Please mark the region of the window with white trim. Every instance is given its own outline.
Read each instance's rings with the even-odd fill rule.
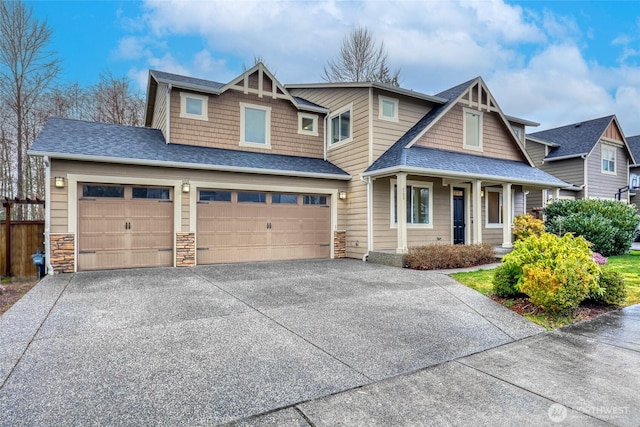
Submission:
[[[329,135],[330,139],[330,145],[349,142],[352,140],[352,106],[347,106],[329,118],[330,127],[330,131]]]
[[[380,95],[378,96],[379,110],[379,119],[389,121],[398,122],[398,108],[399,100],[397,99]]]
[[[185,92],[180,92],[180,117],[201,120],[208,120],[208,97],[206,96]]]
[[[482,117],[482,112],[464,108],[463,111],[464,116],[463,129],[463,144],[465,148],[480,151],[482,150],[482,134],[483,130]]]
[[[411,226],[432,226],[433,184],[428,182],[408,182],[406,188],[406,198],[407,224]],[[397,226],[398,218],[398,210],[396,202],[397,198],[397,180],[391,180],[391,209],[392,227]]]
[[[240,103],[241,114],[240,121],[240,145],[245,146],[251,146],[265,148],[271,148],[270,137],[271,107],[267,107],[244,103]]]
[[[298,133],[301,134],[314,136],[318,136],[318,116],[313,114],[303,113],[298,112]]]
[[[501,189],[491,188],[486,188],[485,190],[486,198],[485,202],[486,212],[486,218],[487,226],[501,226],[503,223],[503,213],[504,209],[503,204],[503,194]]]
[[[602,144],[602,173],[612,174],[616,174],[616,169],[615,165],[616,161],[616,148],[609,146]]]

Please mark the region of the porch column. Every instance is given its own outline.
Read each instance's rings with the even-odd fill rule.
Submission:
[[[472,230],[472,242],[475,244],[482,244],[482,206],[481,187],[482,181],[478,180],[474,180],[472,183],[472,196],[473,200],[472,203],[473,207],[472,214],[473,219]]]
[[[398,219],[397,220],[397,246],[396,253],[405,253],[408,251],[407,242],[407,212],[406,191],[407,193],[406,184],[407,173],[399,173],[396,175],[397,179],[397,190],[396,203]]]
[[[512,224],[513,220],[512,215],[512,196],[511,192],[513,184],[509,183],[502,184],[503,202],[503,239],[502,248],[509,248],[513,247],[512,242]]]

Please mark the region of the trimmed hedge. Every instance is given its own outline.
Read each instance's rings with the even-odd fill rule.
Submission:
[[[463,268],[495,262],[495,251],[493,246],[488,244],[474,245],[446,245],[433,244],[424,246],[410,247],[407,254],[403,256],[403,263],[407,268],[423,270]]]
[[[548,205],[545,209],[546,220],[545,221],[546,231],[558,235],[569,233],[582,236],[592,244],[592,250],[605,256],[620,255],[627,253],[636,235],[636,230],[640,222],[640,217],[633,205],[628,205],[618,201],[604,200],[558,200]]]

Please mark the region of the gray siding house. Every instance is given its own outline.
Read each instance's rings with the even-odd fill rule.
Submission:
[[[612,115],[579,123],[575,123],[543,131],[532,133],[526,136],[525,146],[536,167],[572,185],[560,191],[559,197],[567,199],[619,199],[628,203],[630,195],[625,189],[629,183],[629,165],[635,164],[634,156],[623,133],[616,117]],[[544,207],[551,195],[541,192],[530,192],[527,199],[527,210],[532,211]]]

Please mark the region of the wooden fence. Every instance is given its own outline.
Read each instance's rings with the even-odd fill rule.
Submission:
[[[31,255],[35,253],[38,249],[44,253],[44,221],[11,221],[11,252],[10,257],[12,275],[18,277],[24,277],[37,276],[38,271],[32,260]],[[5,225],[4,221],[0,221],[0,276],[4,276],[7,274],[6,257],[6,250]]]

